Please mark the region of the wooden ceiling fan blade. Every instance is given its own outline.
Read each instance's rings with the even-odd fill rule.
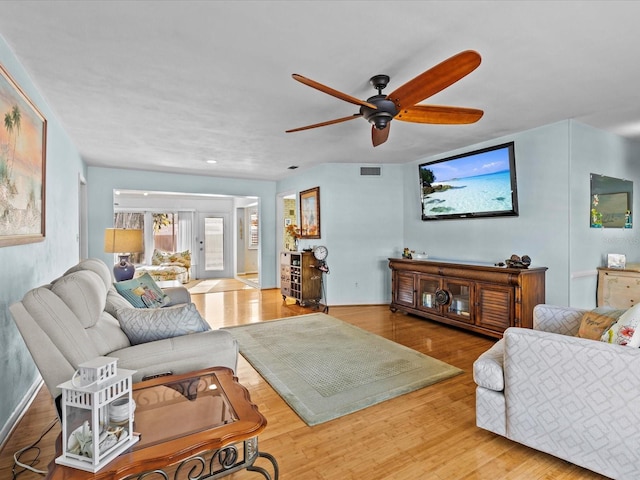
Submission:
[[[415,105],[415,106],[402,109],[396,116],[395,119],[407,122],[434,124],[468,124],[477,122],[482,117],[484,112],[481,110],[470,108],[450,106],[422,105]]]
[[[372,125],[372,142],[374,147],[376,147],[383,143],[387,141],[389,135],[390,129],[390,123],[388,123],[384,129],[380,130],[375,127],[375,125]]]
[[[354,119],[363,116],[359,113],[353,115],[332,120],[319,123],[297,128],[288,130],[287,129],[286,133],[290,133],[295,132],[326,126],[334,124],[340,123]]]
[[[441,91],[466,76],[478,67],[481,62],[481,57],[476,51],[469,50],[458,53],[421,74],[398,88],[386,97],[393,101],[399,109],[412,106]]]
[[[378,109],[375,105],[351,96],[315,81],[298,74],[292,74],[292,77],[296,80],[304,84],[334,97],[353,104],[361,106],[365,106],[374,109]]]

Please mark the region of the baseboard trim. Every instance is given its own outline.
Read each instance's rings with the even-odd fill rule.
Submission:
[[[22,418],[26,413],[28,409],[35,399],[43,383],[42,377],[38,376],[38,377],[31,386],[23,398],[0,431],[0,450],[4,449],[6,443]]]

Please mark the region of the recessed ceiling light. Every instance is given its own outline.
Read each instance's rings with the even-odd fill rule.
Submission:
[[[206,163],[211,164],[215,164],[218,162],[215,160],[206,160]]]

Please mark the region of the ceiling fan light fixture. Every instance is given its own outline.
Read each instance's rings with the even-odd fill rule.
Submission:
[[[392,119],[393,117],[390,115],[385,113],[381,113],[383,114],[375,115],[370,121],[375,127],[376,129],[380,130],[384,130]]]
[[[363,116],[372,126],[372,142],[374,147],[386,142],[389,134],[390,121],[396,118],[402,122],[436,124],[469,124],[478,121],[483,115],[482,110],[451,106],[424,105],[419,103],[434,95],[458,81],[476,69],[481,63],[481,56],[473,50],[467,50],[450,57],[397,88],[386,96],[382,92],[391,80],[387,74],[379,74],[370,78],[370,84],[377,90],[377,94],[363,101],[297,74],[292,75],[295,80],[324,93],[352,104],[360,106],[359,113],[349,116],[288,130],[287,133],[295,132],[340,123]]]

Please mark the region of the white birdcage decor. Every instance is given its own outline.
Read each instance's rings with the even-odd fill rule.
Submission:
[[[134,404],[132,398],[132,376],[136,371],[117,368],[117,358],[98,357],[80,365],[72,379],[58,386],[62,391],[62,454],[55,459],[56,463],[95,473],[121,453],[138,441],[138,437],[133,435],[133,418]],[[118,409],[118,416],[112,413]]]

